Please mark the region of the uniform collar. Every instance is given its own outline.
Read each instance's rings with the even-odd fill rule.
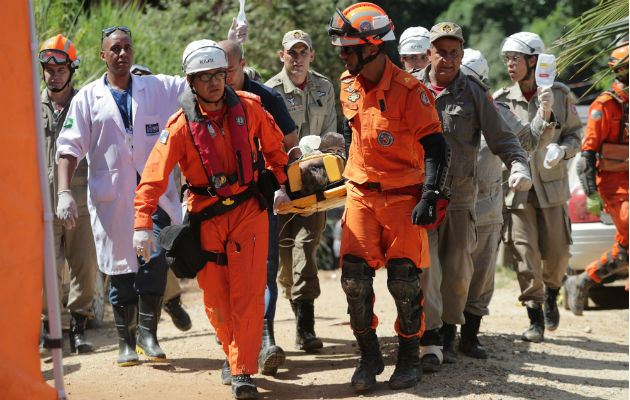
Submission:
[[[388,91],[390,89],[394,71],[393,67],[393,63],[386,56],[385,63],[385,67],[383,73],[379,82],[373,88],[370,92],[384,91]],[[348,75],[348,77],[354,77],[353,88],[357,90],[365,85],[359,81],[365,82],[363,77],[360,73],[356,76]],[[365,89],[362,90],[365,92]]]
[[[507,92],[506,98],[510,100],[513,100],[528,103],[527,99],[523,95],[519,85],[517,84],[519,83],[513,83],[513,84],[509,86],[506,88]]]
[[[284,92],[287,93],[302,91],[293,83],[289,77],[284,66],[280,74],[281,74],[281,80],[283,84]],[[312,80],[312,76],[311,70],[307,71],[306,84],[304,88],[303,92],[307,92],[311,85]]]
[[[444,90],[435,98],[448,94],[453,94],[456,98],[463,94],[467,91],[467,77],[460,69],[458,74],[452,82],[444,88]],[[435,93],[431,85],[429,75],[431,68],[431,63],[426,67],[420,71],[420,79],[423,84],[435,95]]]

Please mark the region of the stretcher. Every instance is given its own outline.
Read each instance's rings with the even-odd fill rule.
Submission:
[[[279,206],[279,213],[287,213],[307,214],[336,208],[345,204],[346,196],[345,182],[342,174],[345,166],[345,162],[343,158],[337,154],[325,153],[321,153],[308,156],[294,162],[287,167],[287,193],[292,200]],[[312,194],[301,196],[302,184],[302,176],[300,164],[319,160],[323,163],[329,182],[325,187]]]

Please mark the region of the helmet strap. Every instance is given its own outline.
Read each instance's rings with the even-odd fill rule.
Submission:
[[[375,54],[364,58],[362,54],[362,51],[364,46],[365,45],[361,44],[356,46],[358,47],[358,48],[356,52],[357,56],[357,68],[353,71],[349,71],[351,74],[355,75],[359,74],[363,67],[371,62],[377,58],[378,54],[378,53]]]
[[[519,82],[522,82],[530,79],[534,73],[535,69],[535,65],[534,67],[530,66],[529,61],[530,57],[532,57],[532,55],[526,55],[524,56],[525,60],[527,69],[527,73],[526,74]]]
[[[224,100],[226,95],[224,89],[223,95],[216,101],[207,100],[197,92],[192,84],[192,80],[189,84],[189,85],[191,89],[192,93],[198,97],[206,103],[213,104],[217,104]]]
[[[67,80],[64,85],[60,88],[54,88],[45,83],[48,90],[49,90],[54,93],[58,93],[62,91],[68,86],[72,79],[72,77],[74,73],[74,68],[70,67],[69,65],[70,73],[70,74]],[[43,72],[43,63],[42,65],[42,74]],[[44,82],[46,82],[45,80],[44,78]]]

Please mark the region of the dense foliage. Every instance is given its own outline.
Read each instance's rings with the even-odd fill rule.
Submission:
[[[181,74],[181,54],[188,41],[203,38],[221,40],[226,38],[228,29],[238,10],[238,0],[157,0],[141,3],[133,1],[45,0],[34,0],[36,30],[40,42],[56,33],[67,35],[76,44],[82,63],[75,77],[75,82],[78,87],[105,72],[105,66],[99,57],[101,29],[114,25],[124,25],[131,28],[135,51],[135,62],[145,64],[158,73]],[[394,22],[396,35],[400,36],[406,27],[419,25],[429,28],[437,21],[449,20],[463,26],[467,46],[483,51],[490,63],[490,86],[498,88],[507,82],[507,75],[499,57],[500,43],[506,35],[523,30],[538,32],[548,46],[566,32],[568,22],[599,2],[592,0],[456,0],[449,2],[439,2],[424,0],[399,0],[394,1],[375,1],[387,11]],[[327,35],[327,26],[336,6],[343,9],[354,1],[304,0],[249,0],[246,4],[246,14],[250,25],[249,38],[244,48],[248,65],[255,67],[268,79],[282,68],[278,53],[284,31],[301,28],[312,35],[316,56],[312,68],[327,76],[335,83],[343,68]],[[572,82],[578,82],[606,64],[603,56],[582,74],[573,78]],[[577,68],[569,67],[561,79],[567,83]],[[394,45],[392,57],[396,58]]]

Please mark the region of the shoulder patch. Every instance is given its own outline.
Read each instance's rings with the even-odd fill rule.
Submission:
[[[597,120],[601,120],[602,116],[602,111],[598,110],[592,110],[589,116],[590,119]]]
[[[556,88],[561,90],[567,94],[571,93],[570,92],[570,88],[566,85],[563,83],[555,81],[553,85],[553,88]]]
[[[72,128],[74,122],[73,118],[70,117],[66,117],[66,120],[64,121],[63,128],[69,129]]]
[[[504,87],[494,92],[493,97],[495,99],[496,99],[500,96],[508,92],[508,89]]]
[[[160,143],[165,144],[166,144],[169,135],[169,131],[167,130],[163,130],[160,135],[159,140]]]
[[[420,97],[421,101],[424,105],[429,106],[431,105],[431,103],[428,96],[426,91],[419,87],[418,92],[420,92]]]

